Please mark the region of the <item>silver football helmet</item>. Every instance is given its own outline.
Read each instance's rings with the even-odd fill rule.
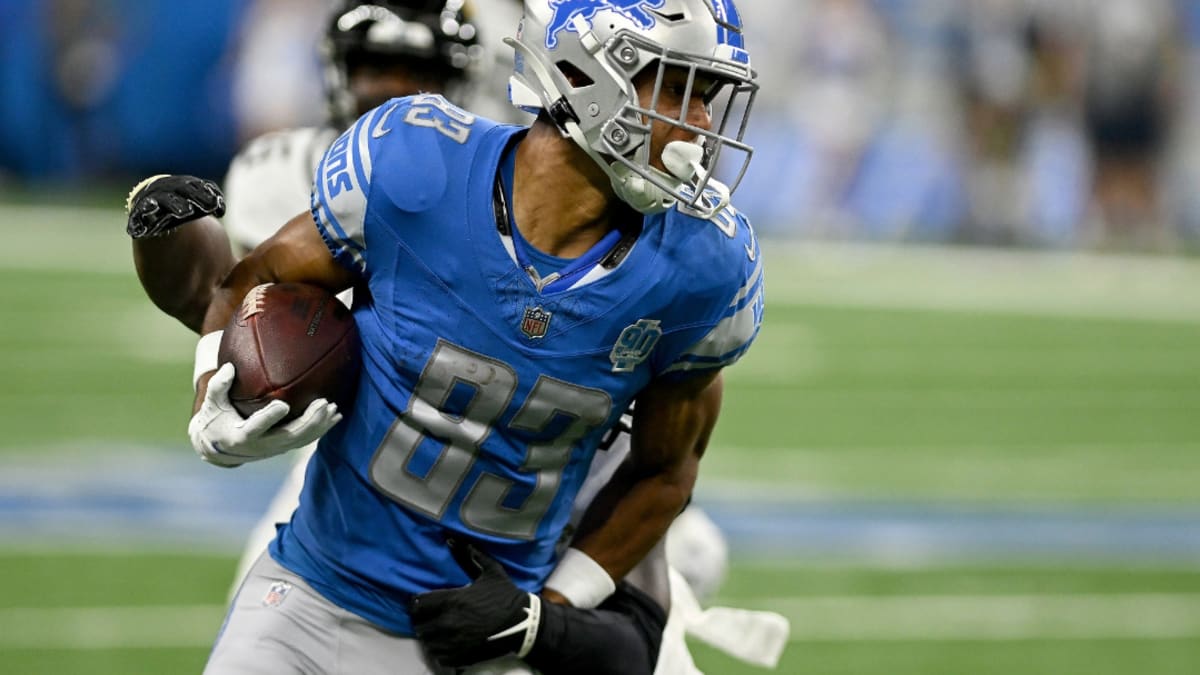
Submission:
[[[515,69],[508,88],[512,104],[529,112],[545,111],[561,130],[599,164],[610,178],[618,196],[642,213],[662,212],[676,204],[706,219],[722,209],[744,174],[754,150],[742,140],[758,86],[745,49],[740,16],[732,0],[524,0],[524,16],[515,39],[506,40],[515,50]],[[673,141],[665,146],[661,159],[666,172],[652,166],[650,131],[654,121],[677,126],[694,135],[698,142]],[[665,75],[671,68],[687,74],[684,98],[678,118],[657,112]],[[687,122],[690,98],[702,96],[712,115],[713,127],[708,130]],[[643,105],[633,80],[647,68],[656,69],[652,99]],[[725,185],[712,176],[718,166],[729,165],[733,179]],[[696,84],[700,80],[721,85],[703,93]]]

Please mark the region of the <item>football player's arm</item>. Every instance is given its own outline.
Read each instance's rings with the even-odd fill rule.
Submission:
[[[500,564],[468,544],[450,542],[451,551],[473,581],[465,587],[433,591],[414,596],[410,606],[414,629],[429,654],[444,666],[459,667],[490,660],[507,653],[517,654],[540,672],[585,675],[651,675],[655,669],[667,616],[665,606],[643,588],[639,578],[621,582],[614,593],[594,610],[541,601],[540,597],[517,588]],[[652,560],[643,561],[642,567],[666,576],[665,547],[659,546]]]
[[[653,549],[690,498],[701,458],[718,417],[724,385],[717,369],[681,380],[657,380],[639,393],[634,413],[630,456],[589,507],[572,546],[546,585],[548,599],[565,600],[578,606],[593,606],[603,598],[603,575],[607,575],[611,589],[612,580],[622,579]]]
[[[132,240],[134,264],[140,281],[148,297],[160,310],[179,321],[192,331],[200,333],[204,317],[213,295],[213,289],[236,263],[229,240],[219,221],[211,215],[182,224],[172,236]]]
[[[250,252],[231,269],[214,291],[202,325],[202,335],[223,329],[249,291],[256,286],[266,283],[295,282],[317,285],[336,293],[351,287],[357,279],[356,274],[336,261],[320,234],[310,212],[306,211],[293,218],[272,236]],[[213,371],[201,375],[197,384],[196,411],[204,397],[205,386]]]
[[[615,592],[596,609],[584,609],[551,602],[543,603],[543,615],[536,641],[525,660],[543,673],[579,673],[585,675],[651,675],[656,669],[670,604],[669,581],[665,542],[660,542],[617,587]]]
[[[235,467],[248,462],[269,458],[316,441],[343,418],[336,405],[324,399],[316,399],[295,420],[276,426],[291,410],[283,401],[273,401],[244,419],[229,402],[229,392],[235,376],[233,364],[226,363],[217,368],[217,354],[221,331],[251,289],[260,284],[278,282],[301,282],[320,286],[335,292],[349,288],[358,276],[336,262],[321,236],[310,214],[306,212],[297,216],[234,266],[216,290],[203,324],[203,336],[198,344],[195,373],[196,399],[188,433],[194,450],[205,462],[224,467]]]
[[[199,332],[214,289],[236,262],[227,234],[217,218],[224,213],[224,201],[219,189],[213,182],[189,176],[155,176],[135,186],[127,201],[127,233],[131,236],[132,253],[138,277],[149,299],[161,310],[195,332]]]

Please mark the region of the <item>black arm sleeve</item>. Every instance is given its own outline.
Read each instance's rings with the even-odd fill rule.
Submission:
[[[546,602],[542,604],[542,616],[536,642],[525,660],[544,675],[652,675],[655,667],[667,616],[665,610],[647,595],[623,581],[613,595],[596,609],[587,610]]]

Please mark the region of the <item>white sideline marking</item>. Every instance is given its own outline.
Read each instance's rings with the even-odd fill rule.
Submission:
[[[782,240],[764,240],[768,307],[817,306],[1008,313],[1032,315],[1200,322],[1200,294],[1191,290],[1200,287],[1200,261],[1170,255],[1118,255],[1075,252]],[[9,246],[0,249],[0,269],[58,270],[129,275],[132,271],[129,240],[124,231],[125,217],[119,202],[110,208],[39,205],[7,205],[0,212],[0,230],[5,231]],[[54,255],[30,255],[30,251],[55,251]]]
[[[123,198],[120,205],[112,208],[92,207],[74,207],[9,204],[0,209],[0,230],[5,233],[7,245],[0,249],[0,269],[44,271],[69,271],[133,275],[130,241],[124,230]]]
[[[767,306],[809,305],[843,307],[1013,313],[1029,315],[1200,322],[1200,295],[1191,291],[1200,284],[1200,266],[1195,259],[1163,255],[1123,255],[986,248],[815,242],[779,240],[763,243],[767,276]]]
[[[743,599],[735,604],[776,611],[788,617],[792,624],[791,641],[1009,641],[1034,640],[1169,639],[1200,637],[1200,594],[1146,594],[836,596]],[[31,649],[200,648],[212,644],[226,608],[217,604],[155,607],[27,608],[0,609],[0,647]]]
[[[986,445],[944,444],[902,444],[894,446],[802,446],[746,447],[713,443],[704,456],[698,494],[736,500],[753,493],[756,501],[855,498],[917,496],[920,501],[954,499],[969,504],[1018,504],[1023,500],[1046,500],[1079,507],[1099,497],[1134,503],[1146,502],[1146,494],[1166,495],[1165,505],[1183,506],[1194,501],[1183,497],[1194,495],[1198,472],[1193,459],[1200,450],[1200,442],[1097,443],[1082,444],[998,443]],[[1163,460],[1130,473],[1127,457],[1149,453]],[[1080,466],[1088,466],[1087,475],[1080,475]],[[888,466],[886,475],[879,473],[879,466]]]
[[[226,609],[225,605],[184,605],[178,606],[101,607],[79,608],[0,608],[0,647],[27,649],[85,649],[140,648],[193,648],[211,646],[219,629]]]

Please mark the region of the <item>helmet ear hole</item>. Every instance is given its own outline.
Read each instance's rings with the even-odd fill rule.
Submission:
[[[571,85],[573,88],[578,89],[594,85],[595,81],[587,74],[570,62],[564,60],[559,61],[555,64],[558,69]]]

